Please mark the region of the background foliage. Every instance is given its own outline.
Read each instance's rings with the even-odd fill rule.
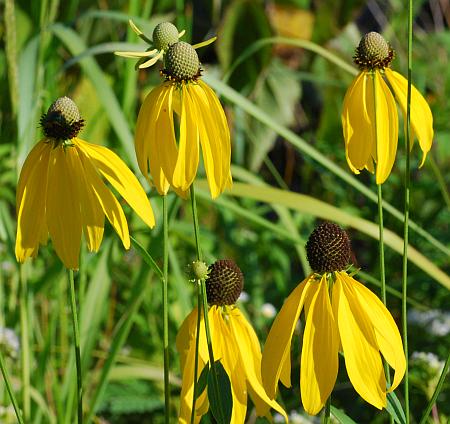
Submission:
[[[14,257],[15,223],[15,186],[21,166],[32,145],[42,136],[38,118],[56,98],[67,94],[76,101],[87,124],[81,138],[113,148],[139,176],[132,140],[137,114],[144,96],[161,80],[157,69],[136,72],[132,62],[111,54],[139,41],[126,24],[130,16],[149,36],[157,22],[168,20],[187,30],[186,41],[198,42],[217,33],[218,39],[213,45],[199,50],[206,81],[222,96],[232,133],[234,189],[212,202],[203,180],[198,184],[202,250],[208,263],[220,258],[234,258],[245,275],[245,293],[240,305],[252,322],[263,344],[273,318],[273,312],[308,271],[303,245],[318,220],[334,220],[348,228],[361,277],[377,293],[378,260],[374,178],[366,172],[354,178],[346,166],[339,112],[345,92],[353,77],[350,59],[362,33],[372,30],[382,31],[397,52],[393,68],[406,74],[406,6],[399,0],[360,1],[290,0],[178,1],[59,0],[24,1],[1,1],[0,101],[0,329],[12,328],[29,351],[24,360],[19,351],[9,351],[7,363],[16,391],[29,390],[31,423],[73,423],[75,391],[74,365],[65,273],[51,246],[41,248],[38,258],[19,269]],[[126,423],[157,423],[163,420],[161,283],[134,248],[125,253],[109,226],[99,255],[82,252],[82,268],[77,277],[87,411],[96,410],[97,422]],[[413,82],[429,101],[435,120],[435,141],[424,168],[418,172],[419,153],[413,148],[411,245],[418,250],[412,253],[409,282],[410,308],[410,351],[432,352],[442,360],[450,348],[450,265],[450,196],[450,157],[449,94],[450,7],[447,1],[415,1]],[[170,195],[170,330],[174,420],[178,409],[179,366],[174,343],[176,331],[195,303],[194,288],[188,283],[184,267],[196,257],[189,204]],[[401,278],[401,222],[404,151],[401,138],[396,164],[389,180],[383,186],[386,209],[386,265],[389,289],[388,307],[400,323],[399,291]],[[332,403],[358,422],[386,423],[387,414],[368,406],[354,393],[342,366]],[[411,363],[413,417],[418,420],[436,381],[431,362],[415,358]],[[142,178],[156,214],[157,227],[151,231],[129,213],[133,235],[160,261],[162,255],[161,200]],[[299,400],[298,361],[293,361],[293,390],[281,389],[282,400],[294,423],[302,411]],[[435,411],[444,423],[450,415],[450,393],[443,390]],[[8,423],[9,398],[0,384],[0,421]],[[30,326],[28,335],[20,328],[19,310],[28,315]],[[7,340],[0,335],[0,347],[6,353]],[[294,344],[293,357],[298,357],[299,341]],[[256,421],[250,407],[249,422]],[[20,273],[27,286],[18,284]]]

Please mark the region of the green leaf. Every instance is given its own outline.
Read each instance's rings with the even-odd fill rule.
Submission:
[[[338,409],[333,406],[331,406],[331,414],[342,424],[356,424],[356,422],[346,415],[342,410]]]
[[[210,404],[210,409],[214,417],[219,424],[227,424],[231,422],[231,417],[233,404],[231,390],[231,384],[228,376],[220,361],[216,361],[212,370],[208,374],[208,397]],[[217,377],[219,392],[218,394],[215,389],[214,372]]]
[[[154,270],[161,279],[165,277],[162,271],[155,261],[152,257],[140,243],[134,238],[130,236],[130,239],[133,246],[139,254],[144,261]]]
[[[209,366],[209,362],[207,363],[203,369],[197,382],[195,398],[198,399],[205,389],[207,385],[209,377],[209,373],[210,369]]]
[[[401,404],[394,392],[391,392],[387,394],[387,404],[386,409],[395,422],[401,424],[406,424],[406,417]]]

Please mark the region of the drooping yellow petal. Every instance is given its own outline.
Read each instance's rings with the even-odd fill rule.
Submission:
[[[83,168],[85,172],[86,180],[90,186],[107,218],[121,239],[123,244],[127,250],[130,246],[130,241],[127,221],[121,206],[108,187],[103,182],[90,158],[83,149],[79,149],[78,152],[82,162]]]
[[[45,209],[49,158],[52,145],[43,140],[36,145],[29,154],[22,168],[18,183],[16,199],[17,215],[17,229],[15,251],[16,257],[19,262],[24,262],[27,258],[36,256],[39,248],[39,244],[42,240],[43,233],[47,231],[46,222],[46,207]]]
[[[292,336],[304,303],[304,295],[311,283],[313,276],[311,275],[298,285],[288,297],[274,321],[267,337],[264,347],[262,358],[262,366],[261,368],[263,385],[268,395],[271,399],[275,399],[278,382],[281,378],[282,383],[287,387],[291,387],[290,374],[290,349]]]
[[[376,117],[376,150],[377,154],[376,159],[376,183],[381,184],[387,179],[392,169],[395,159],[398,141],[398,121],[397,110],[394,99],[390,90],[384,81],[379,71],[375,71],[373,76],[374,80],[369,82],[369,84],[375,83],[373,92],[376,109],[375,113]]]
[[[199,158],[199,141],[198,118],[195,114],[195,110],[191,98],[190,92],[186,84],[183,84],[182,92],[181,119],[180,125],[179,144],[178,157],[173,176],[173,183],[174,187],[179,188],[184,191],[188,190],[195,178],[198,166]]]
[[[349,378],[353,386],[362,398],[374,406],[380,409],[386,406],[386,382],[382,363],[373,327],[366,313],[359,302],[352,286],[344,277],[344,273],[336,273],[336,281],[333,287],[332,302],[337,304],[338,316],[338,327],[344,353],[346,367]]]
[[[144,69],[150,67],[163,57],[164,52],[162,49],[157,55],[147,61],[146,61],[138,66],[140,70],[141,69]]]
[[[192,45],[193,48],[196,49],[206,46],[213,43],[217,38],[217,36],[215,36],[211,38],[202,42]],[[178,36],[181,37],[181,35]]]
[[[396,323],[387,309],[374,293],[373,293],[366,287],[349,276],[343,277],[351,280],[352,286],[356,295],[372,324],[375,330],[375,334],[379,349],[389,364],[395,371],[393,382],[389,391],[394,390],[400,383],[405,373],[406,367],[406,362],[401,337],[398,329]]]
[[[247,382],[247,389],[249,392],[256,409],[257,416],[267,416],[271,407],[285,417],[286,423],[288,420],[287,415],[283,408],[274,400],[270,399],[267,395],[262,385],[261,370],[261,352],[258,338],[254,330],[237,308],[231,311],[229,322],[234,339],[234,342],[239,349],[240,361],[244,370]]]
[[[100,172],[122,196],[131,207],[150,228],[154,227],[155,223],[153,212],[146,194],[142,187],[135,176],[117,155],[105,147],[91,144],[79,139],[73,139],[72,142],[78,146],[91,160],[94,165]]]
[[[417,89],[412,84],[411,89],[411,148],[416,135],[423,155],[420,167],[424,164],[425,159],[428,152],[431,148],[434,134],[433,127],[433,117],[429,105]],[[385,74],[387,79],[392,88],[401,108],[406,122],[407,90],[407,79],[400,74],[386,67]]]
[[[76,155],[76,151],[74,147],[64,147],[61,145],[51,150],[49,161],[48,178],[46,205],[46,210],[47,226],[56,252],[64,264],[67,269],[78,269],[80,247],[82,232],[82,225],[80,207],[80,199],[78,191],[78,186],[75,180],[78,176],[72,166],[73,158],[69,158],[70,155]]]
[[[211,110],[214,120],[217,124],[220,135],[221,150],[220,154],[222,159],[222,171],[220,175],[221,179],[219,185],[222,193],[225,187],[230,188],[232,183],[230,168],[231,158],[231,145],[229,128],[223,108],[213,90],[206,84],[202,81],[198,81],[200,86],[206,94],[207,97],[211,106]]]
[[[67,156],[67,160],[70,161],[70,166],[76,176],[74,180],[79,196],[82,227],[86,239],[88,250],[96,252],[99,248],[102,240],[104,228],[104,213],[93,191],[89,182],[87,181],[84,169],[76,146],[72,150],[72,154]]]
[[[305,298],[305,308],[306,324],[303,337],[303,344],[301,356],[300,381],[302,402],[306,412],[315,416],[323,407],[335,384],[338,370],[338,353],[339,341],[337,325],[333,316],[327,285],[326,274],[324,274],[320,281],[312,284]]]
[[[350,168],[354,173],[358,174],[360,170],[366,167],[370,170],[371,162],[371,155],[375,140],[375,134],[373,126],[373,105],[367,102],[367,90],[370,90],[371,76],[366,72],[360,72],[348,89],[345,96],[343,104],[343,108],[341,117],[345,143],[347,161]]]

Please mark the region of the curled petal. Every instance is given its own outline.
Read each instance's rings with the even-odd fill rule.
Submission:
[[[370,89],[370,76],[365,72],[361,72],[354,80],[347,91],[344,100],[342,113],[341,117],[343,129],[346,151],[346,156],[349,167],[354,173],[358,174],[360,170],[366,168],[370,169],[372,165],[372,160],[371,156],[375,141],[373,106],[373,102],[367,94],[367,90]]]
[[[386,382],[383,367],[373,326],[358,298],[353,288],[351,280],[346,279],[346,273],[336,273],[336,281],[333,287],[332,302],[337,304],[335,308],[338,312],[338,326],[344,354],[347,372],[352,384],[359,395],[369,403],[380,409],[386,406]]]
[[[338,358],[339,338],[337,325],[333,316],[326,277],[326,273],[320,281],[312,284],[305,298],[305,308],[306,324],[303,337],[303,344],[301,356],[300,381],[302,402],[306,412],[315,416],[323,407],[335,384],[338,370]]]
[[[390,391],[394,390],[400,383],[405,373],[406,367],[406,362],[401,337],[398,329],[396,323],[387,309],[374,293],[373,293],[363,285],[347,275],[345,278],[350,279],[355,293],[364,310],[365,310],[375,330],[375,334],[379,349],[389,364],[395,371],[394,377]]]
[[[275,399],[278,382],[281,378],[282,383],[287,387],[291,387],[290,374],[290,352],[292,336],[304,303],[305,294],[314,278],[311,275],[295,288],[293,292],[289,295],[273,323],[266,340],[262,357],[262,377],[263,385],[268,395],[271,399]]]
[[[411,148],[416,135],[423,155],[420,167],[424,164],[425,159],[428,152],[431,148],[434,133],[433,130],[433,117],[429,105],[417,89],[412,84],[411,89],[411,124],[412,128],[411,135]],[[397,100],[401,107],[406,123],[407,95],[407,79],[398,73],[387,68],[385,72],[386,77],[393,90]]]

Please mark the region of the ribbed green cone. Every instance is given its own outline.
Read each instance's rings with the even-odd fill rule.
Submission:
[[[349,237],[346,232],[337,225],[332,223],[325,223],[318,226],[311,234],[306,244],[307,258],[312,270],[318,273],[330,272],[343,270],[349,265],[351,256],[351,249]]]
[[[383,69],[389,65],[393,59],[394,55],[394,52],[390,46],[380,34],[376,32],[371,32],[363,36],[355,52],[354,61],[361,69],[375,69],[373,68]]]
[[[242,291],[244,282],[243,275],[241,271],[234,261],[230,260],[219,260],[212,264],[209,268],[208,276],[206,280],[206,284],[207,300],[210,305],[219,305],[217,306],[234,305]]]
[[[49,108],[46,114],[42,115],[40,122],[46,136],[47,137],[59,140],[67,140],[76,137],[84,124],[84,120],[82,119],[77,105],[68,97],[64,96],[65,97],[58,98]]]
[[[169,47],[166,57],[166,66],[165,73],[168,77],[173,79],[178,82],[192,80],[199,76],[200,70],[200,62],[196,51],[191,45],[185,42],[177,42]]]
[[[163,22],[158,24],[155,28],[153,32],[153,42],[155,49],[167,51],[170,45],[174,44],[178,42],[179,34],[178,29],[172,23],[168,22]]]

